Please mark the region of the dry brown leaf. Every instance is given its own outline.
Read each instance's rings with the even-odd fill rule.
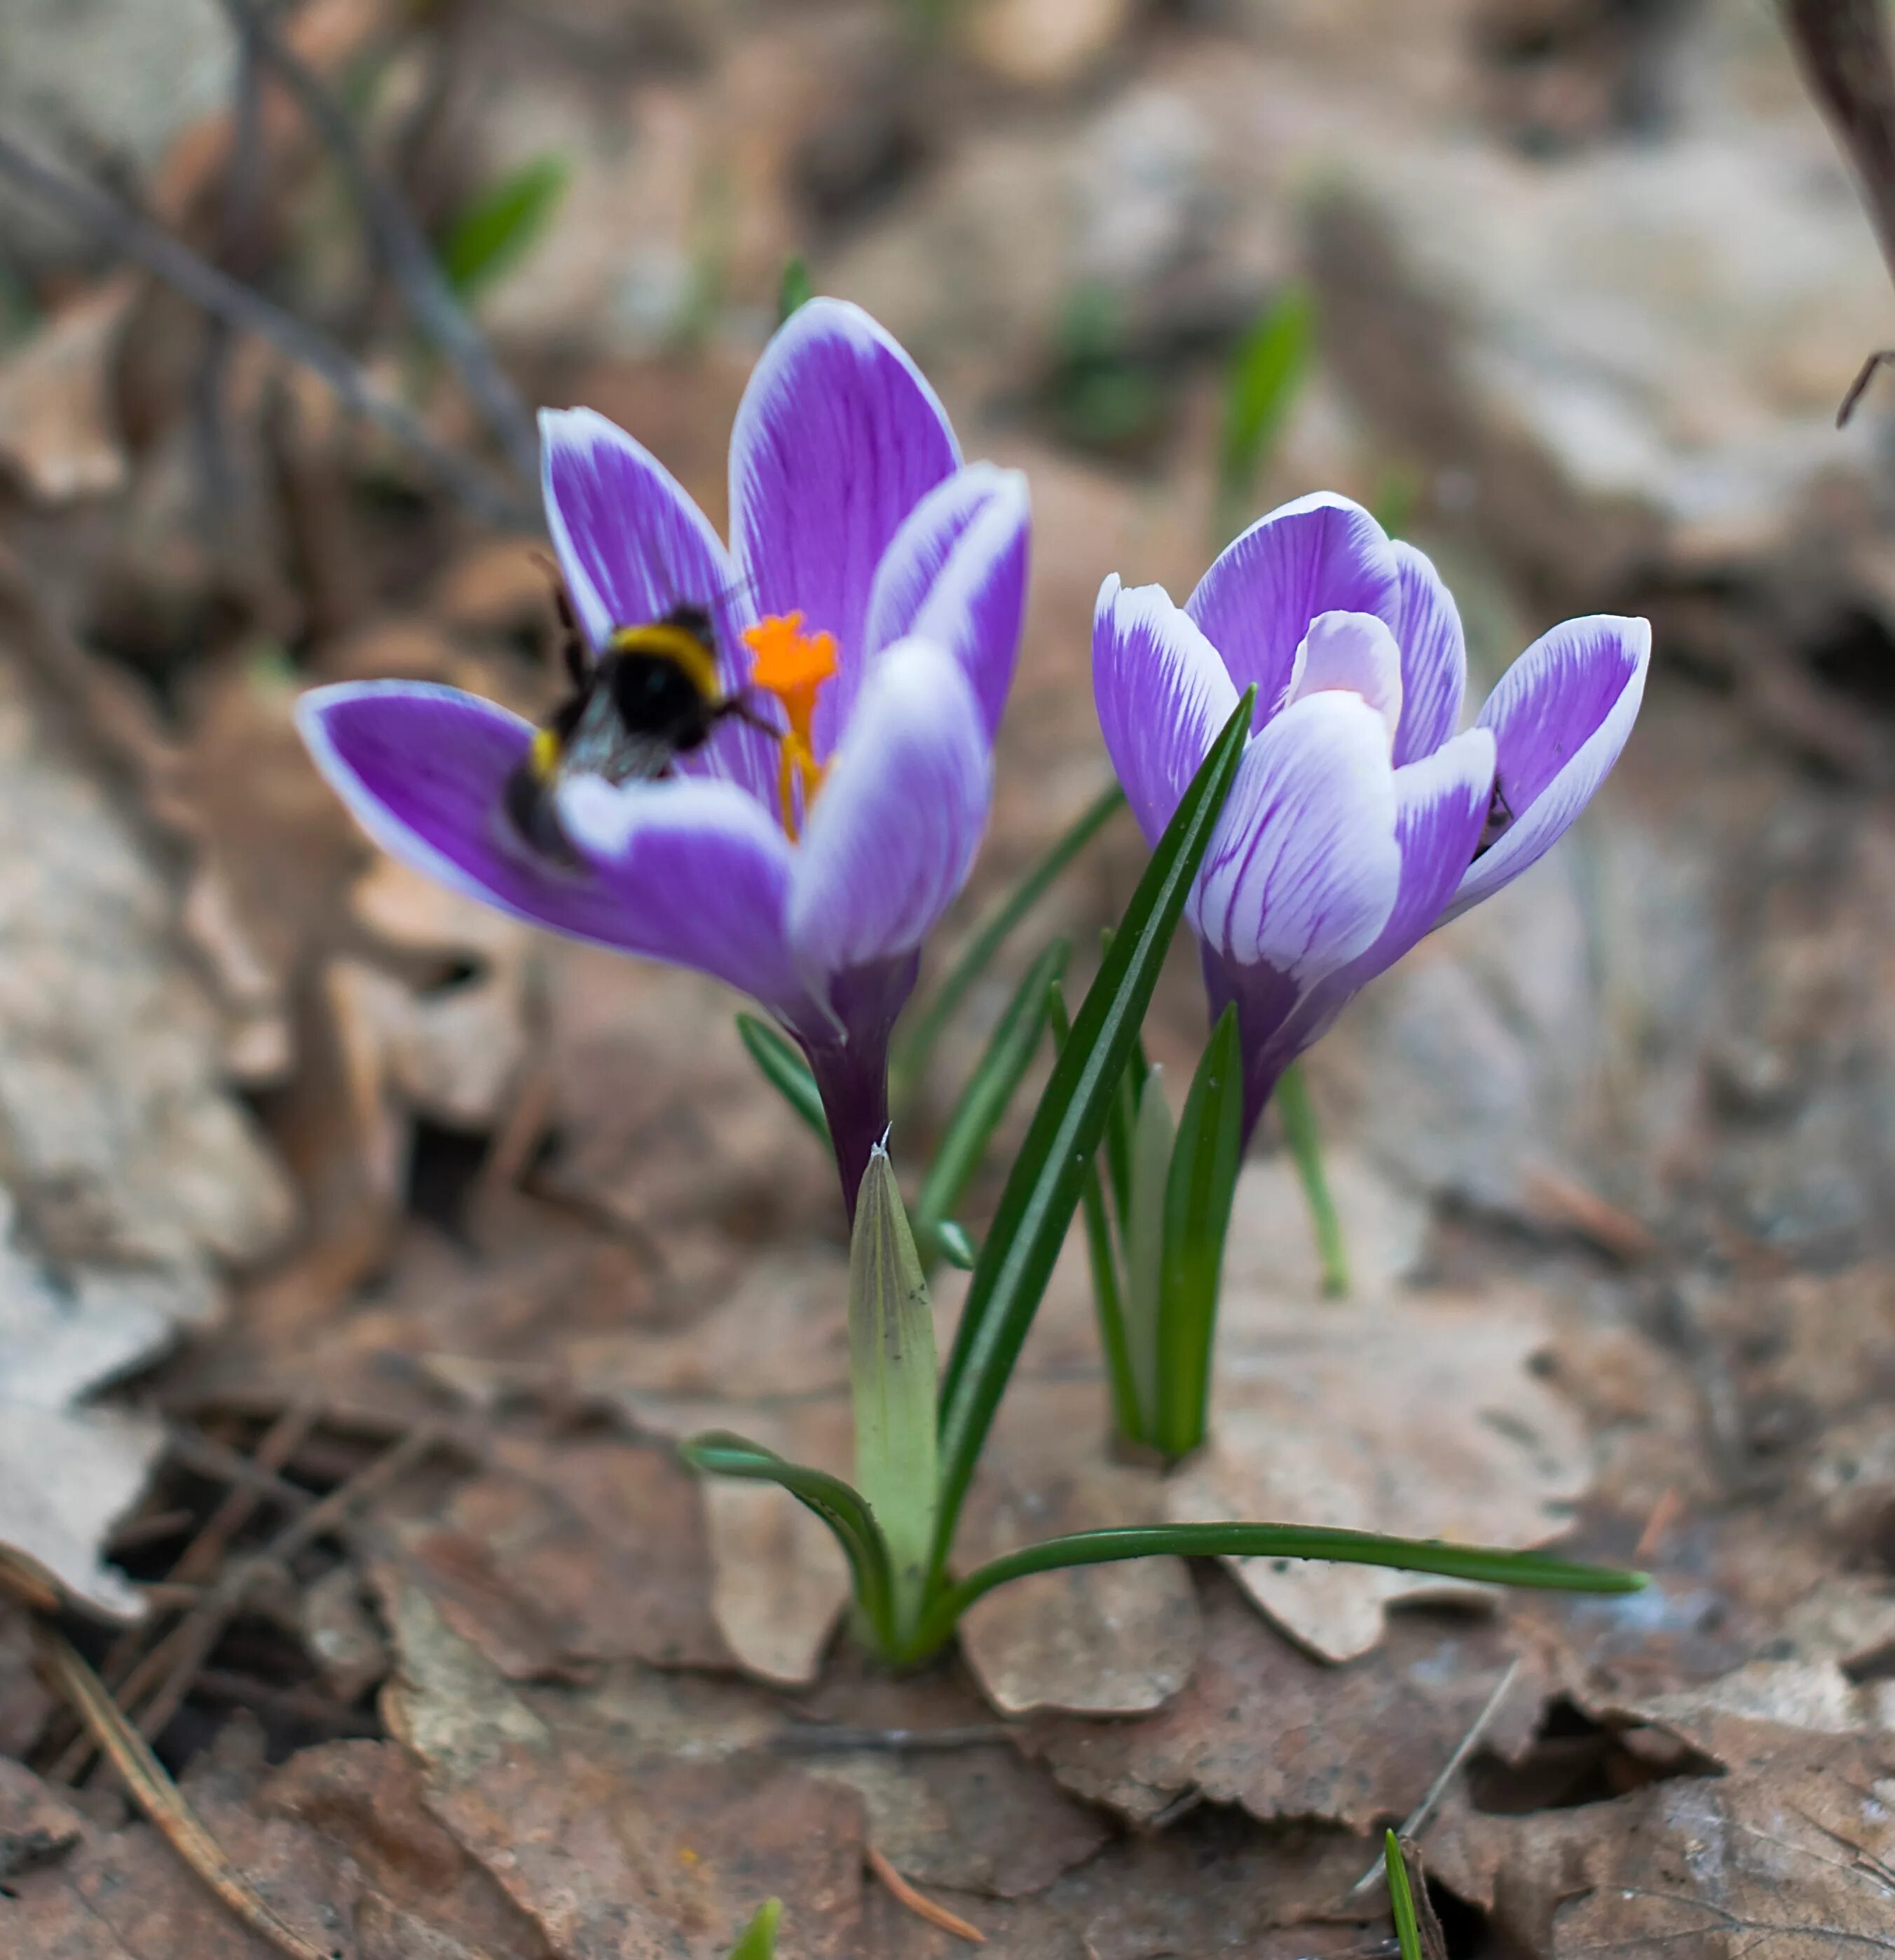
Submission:
[[[1431,1870],[1455,1892],[1494,1911],[1498,1931],[1543,1960],[1570,1960],[1607,1950],[1661,1952],[1692,1960],[1828,1960],[1837,1954],[1895,1952],[1895,1745],[1886,1737],[1842,1739],[1753,1721],[1731,1720],[1719,1734],[1725,1776],[1671,1775],[1614,1801],[1521,1816],[1483,1815],[1453,1798],[1428,1849]]]
[[[724,1953],[764,1896],[782,1896],[801,1952],[823,1956],[854,1952],[860,1908],[862,1828],[859,1799],[780,1762],[696,1750],[670,1755],[626,1701],[530,1709],[415,1589],[397,1589],[389,1599],[400,1674],[384,1700],[391,1726],[422,1768],[428,1809],[542,1930],[562,1960],[630,1960]]]
[[[1322,1271],[1308,1204],[1299,1176],[1285,1153],[1247,1162],[1240,1174],[1225,1249],[1223,1285],[1228,1297],[1299,1302],[1316,1306],[1322,1301]],[[1369,1159],[1344,1142],[1325,1150],[1324,1172],[1345,1236],[1352,1303],[1377,1301],[1414,1275],[1425,1258],[1431,1221],[1427,1204],[1377,1169]]]
[[[1193,1796],[1242,1806],[1261,1820],[1316,1819],[1362,1831],[1412,1811],[1475,1721],[1518,1649],[1506,1629],[1483,1618],[1405,1612],[1391,1617],[1386,1639],[1371,1653],[1337,1667],[1316,1661],[1260,1618],[1228,1580],[1205,1586],[1204,1652],[1187,1686],[1163,1709],[1136,1722],[1109,1723],[1047,1717],[1032,1725],[1030,1747],[1071,1790],[1144,1825]],[[1511,1757],[1531,1737],[1540,1698],[1532,1664],[1524,1666],[1485,1734],[1486,1747]]]
[[[42,323],[30,339],[0,361],[0,463],[10,467],[37,501],[55,505],[117,492],[126,484],[129,469],[113,400],[112,366],[126,317],[142,290],[139,275],[123,272],[65,305]]]
[[[1182,1561],[1167,1557],[1037,1574],[995,1590],[963,1620],[961,1648],[994,1705],[1010,1715],[1053,1707],[1098,1714],[1135,1714],[1158,1707],[1185,1685],[1199,1653],[1199,1613],[1189,1571]],[[1097,1382],[1059,1382],[1016,1376],[1003,1402],[955,1541],[960,1570],[1062,1532],[1162,1521],[1165,1494],[1151,1472],[1112,1462],[1105,1454],[1104,1387]]]
[[[1530,1306],[1436,1303],[1288,1309],[1227,1290],[1221,1314],[1211,1441],[1166,1482],[1167,1503],[1174,1521],[1268,1519],[1505,1546],[1535,1546],[1561,1534],[1591,1478],[1591,1457],[1583,1427],[1571,1408],[1530,1372],[1528,1363],[1548,1340],[1547,1325]],[[1381,1636],[1384,1605],[1404,1598],[1470,1593],[1444,1581],[1379,1568],[1251,1558],[1230,1561],[1244,1589],[1279,1624],[1316,1653],[1339,1660],[1368,1651]]]

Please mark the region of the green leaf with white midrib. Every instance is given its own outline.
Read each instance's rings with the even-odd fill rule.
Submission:
[[[1204,1440],[1223,1255],[1242,1153],[1242,1073],[1236,1010],[1229,1006],[1221,1015],[1200,1060],[1177,1131],[1164,1182],[1156,1394],[1151,1440],[1166,1456],[1177,1459],[1195,1450]]]
[[[916,1225],[920,1242],[932,1252],[938,1249],[940,1225],[953,1214],[1033,1057],[1046,1026],[1049,988],[1064,972],[1070,944],[1062,938],[1046,949],[1022,980],[949,1118],[917,1201]]]
[[[942,1494],[932,1567],[941,1570],[975,1463],[1060,1249],[1166,955],[1243,752],[1254,702],[1254,688],[1238,704],[1189,787],[1141,878],[1111,948],[1082,1004],[1008,1179],[973,1278],[941,1393]]]
[[[872,1152],[860,1189],[852,1246],[849,1312],[851,1392],[855,1432],[855,1484],[880,1529],[890,1567],[893,1615],[898,1639],[911,1634],[919,1615],[933,1538],[937,1487],[935,1408],[938,1371],[932,1306],[893,1170],[879,1144]]]

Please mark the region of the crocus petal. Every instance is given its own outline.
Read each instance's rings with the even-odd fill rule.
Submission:
[[[835,975],[915,949],[957,893],[970,868],[987,816],[992,784],[992,758],[978,702],[961,666],[946,650],[912,639],[888,649],[871,667],[844,741],[809,819],[796,859],[788,913],[790,943],[813,990]]]
[[[916,504],[960,463],[952,430],[931,387],[896,342],[856,306],[820,298],[802,305],[779,329],[754,370],[735,418],[729,460],[733,548],[750,604],[759,616],[802,611],[807,630],[834,635],[843,671],[863,660],[870,590],[884,553]]]
[[[1256,724],[1260,727],[1282,705],[1298,647],[1314,619],[1328,611],[1372,613],[1392,622],[1398,604],[1397,562],[1387,536],[1371,515],[1351,500],[1320,492],[1285,504],[1245,531],[1218,556],[1187,602],[1186,610],[1218,651],[1237,689],[1257,684]]]
[[[1616,761],[1627,740],[1640,705],[1649,661],[1651,629],[1644,619],[1592,616],[1565,622],[1534,643],[1505,674],[1481,711],[1478,724],[1492,730],[1497,748],[1496,787],[1512,819],[1489,850],[1473,861],[1463,877],[1447,916],[1457,916],[1535,864],[1575,819]]]
[[[960,662],[973,688],[990,740],[998,730],[1019,648],[1027,584],[1030,509],[1024,475],[978,461],[957,471],[928,494],[902,524],[883,560],[872,587],[865,629],[868,656],[910,635],[948,647]],[[830,689],[838,705],[837,726],[845,726],[850,698],[841,684],[847,678],[858,682],[859,669]]]
[[[1286,699],[1291,702],[1317,692],[1342,691],[1357,694],[1381,716],[1392,744],[1401,714],[1403,693],[1400,651],[1393,634],[1383,621],[1371,614],[1329,611],[1317,616],[1297,651]]]
[[[1489,732],[1477,727],[1456,737],[1428,758],[1394,771],[1394,831],[1401,861],[1394,902],[1385,924],[1367,950],[1304,986],[1266,963],[1239,965],[1207,946],[1203,951],[1204,971],[1213,1019],[1231,1003],[1237,1007],[1244,1066],[1245,1136],[1254,1127],[1285,1069],[1326,1032],[1345,1006],[1365,985],[1400,958],[1435,923],[1478,839],[1488,813],[1495,753]]]
[[[1097,712],[1109,755],[1136,819],[1148,842],[1155,846],[1218,732],[1237,706],[1237,693],[1216,651],[1185,612],[1157,585],[1126,590],[1113,574],[1102,584],[1095,607],[1092,666]]]
[[[711,612],[716,629],[722,686],[728,694],[740,689],[748,670],[740,633],[750,618],[734,564],[706,519],[670,473],[641,444],[594,410],[577,409],[541,412],[542,468],[548,526],[580,622],[595,648],[603,644],[615,626],[649,622],[681,603],[701,605]],[[766,800],[774,795],[775,756],[767,737],[731,721],[721,728],[701,753],[682,760],[686,772],[728,775]]]
[[[1401,717],[1395,738],[1394,759],[1399,766],[1432,752],[1454,733],[1460,724],[1465,689],[1467,660],[1463,630],[1456,602],[1428,558],[1403,540],[1392,542],[1398,574],[1397,605],[1390,623],[1402,652],[1403,690]]]
[[[1305,986],[1365,951],[1389,921],[1399,885],[1401,856],[1395,835],[1396,800],[1386,728],[1380,715],[1353,694],[1324,692],[1289,705],[1250,742],[1213,838],[1193,902],[1193,923],[1207,946],[1237,964],[1263,963]]]
[[[550,864],[514,837],[502,812],[505,785],[530,748],[533,726],[495,704],[445,686],[392,681],[344,684],[311,691],[297,705],[299,727],[319,768],[369,835],[388,853],[462,893],[556,932],[702,968],[780,1009],[804,1001],[789,964],[782,927],[789,854],[785,842],[753,800],[733,786],[698,779],[640,787],[647,797],[666,803],[668,813],[619,865],[572,868]],[[700,916],[716,913],[715,931]]]
[[[596,777],[579,777],[562,786],[558,803],[563,829],[585,861],[584,873],[623,919],[616,942],[633,951],[705,972],[750,994],[798,1029],[819,1026],[825,1018],[799,982],[790,953],[785,924],[793,858],[784,832],[754,799],[730,784],[692,777],[614,786]]]

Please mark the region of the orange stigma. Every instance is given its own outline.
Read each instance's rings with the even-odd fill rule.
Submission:
[[[781,756],[779,789],[785,831],[793,841],[798,835],[797,790],[800,784],[801,809],[806,813],[820,785],[824,772],[814,754],[812,724],[819,689],[838,670],[835,636],[826,632],[805,633],[801,610],[767,617],[743,632],[742,638],[755,657],[748,685],[778,699],[784,709],[788,727],[779,739]]]

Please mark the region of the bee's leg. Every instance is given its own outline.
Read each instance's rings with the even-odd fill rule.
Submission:
[[[592,663],[588,644],[577,620],[562,573],[556,561],[548,553],[537,550],[532,555],[548,574],[561,635],[560,655],[568,679],[575,686],[583,686],[589,678]]]
[[[1895,348],[1875,351],[1867,357],[1839,406],[1836,417],[1836,426],[1839,429],[1847,424],[1877,372],[1883,365],[1895,365]]]
[[[713,720],[733,719],[770,737],[772,740],[782,740],[785,732],[781,727],[758,714],[740,695],[729,697],[718,703],[712,712]]]

